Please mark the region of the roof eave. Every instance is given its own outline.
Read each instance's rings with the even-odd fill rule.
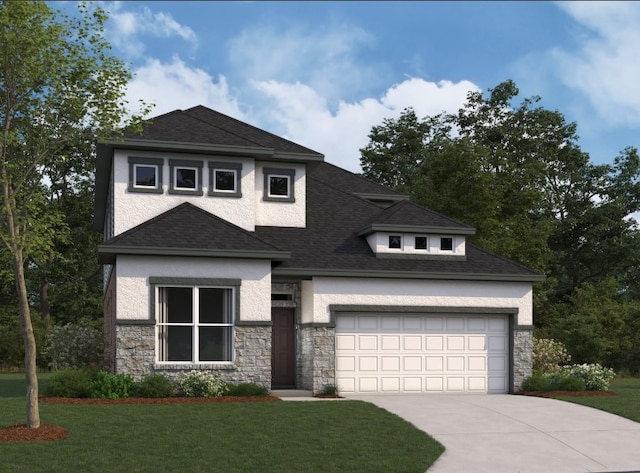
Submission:
[[[357,234],[359,236],[367,236],[373,233],[380,232],[392,232],[415,233],[437,234],[458,235],[475,235],[475,228],[469,227],[445,226],[411,225],[387,224],[370,224],[361,229]]]
[[[274,261],[283,261],[291,258],[291,254],[289,251],[267,250],[236,250],[214,249],[177,248],[167,247],[149,247],[117,245],[98,245],[98,260],[100,264],[113,264],[115,257],[120,255],[139,256],[166,256],[189,257],[224,258],[249,259],[262,259]]]
[[[482,281],[509,282],[541,282],[545,280],[547,276],[540,274],[512,274],[504,273],[500,274],[484,273],[458,273],[436,272],[431,273],[421,272],[391,271],[377,271],[322,269],[301,268],[283,268],[274,268],[271,276],[304,278],[321,277],[371,278],[406,279],[451,280]]]

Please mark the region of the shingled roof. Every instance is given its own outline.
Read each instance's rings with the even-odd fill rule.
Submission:
[[[138,138],[147,140],[179,143],[221,145],[243,147],[257,147],[271,149],[278,152],[315,155],[321,158],[322,154],[273,134],[203,106],[197,106],[186,110],[177,110],[161,115],[150,120],[141,133],[126,133],[124,137],[129,139]]]
[[[163,256],[169,255],[266,259],[277,261],[289,258],[290,253],[260,239],[256,234],[247,231],[201,209],[189,203],[183,203],[121,234],[99,246],[100,263],[113,263],[116,254],[141,254]]]

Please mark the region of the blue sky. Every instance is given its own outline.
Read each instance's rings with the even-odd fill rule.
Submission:
[[[127,95],[132,104],[141,99],[155,104],[154,115],[202,104],[324,153],[328,162],[359,172],[359,148],[366,145],[371,127],[399,115],[405,107],[412,106],[420,116],[455,111],[464,103],[468,90],[487,90],[507,79],[513,79],[521,91],[518,101],[535,95],[542,96],[541,106],[562,112],[569,121],[577,121],[581,147],[595,163],[610,163],[625,146],[640,146],[640,2],[363,2],[192,2],[182,1],[142,2],[102,2],[110,14],[106,32],[116,54],[128,64],[135,75]],[[56,7],[73,8],[69,3],[51,3]]]

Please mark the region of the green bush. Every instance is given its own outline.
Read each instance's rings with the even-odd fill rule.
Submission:
[[[227,390],[224,395],[233,396],[265,396],[269,394],[269,390],[265,387],[261,385],[254,383],[242,383],[238,384],[227,384]]]
[[[571,358],[564,344],[551,339],[533,337],[533,370],[545,373],[559,371],[562,366],[570,362]]]
[[[328,384],[330,385],[325,385],[320,393],[320,395],[329,396],[338,396],[338,390],[337,386],[333,384]]]
[[[140,383],[136,386],[136,395],[141,397],[150,398],[160,398],[173,397],[175,394],[175,385],[173,381],[164,375],[157,373],[153,373],[144,377]]]
[[[563,391],[582,391],[586,390],[586,386],[583,380],[574,376],[560,372],[548,373],[542,373],[538,372],[523,381],[522,391],[527,392],[540,392]]]
[[[180,396],[193,397],[218,397],[223,395],[227,389],[227,384],[222,380],[222,376],[220,372],[208,373],[194,370],[188,373],[181,373],[177,379],[178,393]]]
[[[564,366],[562,370],[563,374],[577,378],[583,381],[587,390],[608,390],[610,383],[615,376],[614,370],[610,368],[605,368],[596,362],[595,364],[587,364]]]
[[[102,367],[104,362],[104,341],[103,332],[85,319],[78,322],[55,326],[46,334],[43,353],[53,371],[60,369],[69,368],[78,369],[93,366]]]
[[[45,392],[46,396],[59,397],[84,398],[91,397],[92,391],[92,375],[88,370],[67,369],[56,372],[49,380]]]
[[[101,370],[91,385],[91,396],[95,398],[101,398],[116,399],[130,397],[135,390],[135,382],[132,376],[128,374],[111,374]]]

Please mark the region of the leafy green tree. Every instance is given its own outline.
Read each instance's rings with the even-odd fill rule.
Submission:
[[[57,241],[68,229],[61,212],[48,205],[55,183],[46,180],[52,169],[61,169],[74,157],[70,150],[87,150],[87,144],[106,134],[111,134],[126,122],[136,122],[128,116],[124,94],[130,75],[121,61],[108,53],[110,46],[104,37],[105,14],[100,8],[79,4],[79,16],[71,17],[55,11],[45,3],[37,1],[22,2],[4,1],[0,6],[0,240],[9,251],[20,315],[21,329],[25,352],[24,358],[27,384],[27,426],[37,428],[40,424],[36,370],[36,347],[24,267],[31,260],[44,260],[51,254]]]

